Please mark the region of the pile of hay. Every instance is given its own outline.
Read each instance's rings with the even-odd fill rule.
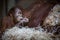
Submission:
[[[24,27],[20,28],[16,26],[10,29],[7,29],[4,33],[3,37],[2,35],[2,40],[51,40],[53,39],[49,37],[51,36],[47,33],[45,32],[40,32],[39,30],[35,30],[35,28],[26,28]]]

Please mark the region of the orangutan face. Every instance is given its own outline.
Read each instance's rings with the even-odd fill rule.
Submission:
[[[20,9],[16,8],[15,11],[15,19],[16,17],[17,21],[19,21],[24,18],[22,16],[22,11]]]
[[[27,16],[23,17],[22,12],[20,9],[16,8],[15,13],[15,17],[19,23],[20,22],[23,23],[24,22],[28,22],[28,18],[25,17]]]

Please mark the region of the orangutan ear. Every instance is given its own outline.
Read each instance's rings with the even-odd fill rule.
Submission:
[[[14,23],[14,18],[12,14],[10,14],[10,17],[11,25],[14,25],[15,21]]]

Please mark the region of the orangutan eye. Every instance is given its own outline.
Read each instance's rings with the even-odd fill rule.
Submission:
[[[18,16],[15,17],[18,18]]]
[[[20,11],[19,14],[22,14]]]
[[[24,19],[19,19],[22,20]]]

